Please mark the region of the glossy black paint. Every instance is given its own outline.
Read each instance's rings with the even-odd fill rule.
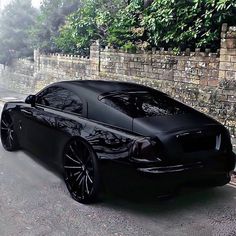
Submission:
[[[172,180],[184,182],[192,180],[216,178],[223,175],[222,184],[229,182],[229,172],[235,168],[235,157],[233,153],[229,134],[225,127],[211,118],[170,98],[165,94],[144,86],[130,83],[97,81],[70,81],[52,84],[34,96],[30,95],[25,102],[9,102],[4,105],[3,113],[9,113],[12,119],[20,147],[57,164],[63,171],[62,158],[65,146],[72,138],[76,137],[88,143],[96,154],[101,166],[102,174],[107,178],[117,175],[120,183],[125,183],[128,179],[136,183],[150,178],[154,184],[160,180],[159,176],[166,176],[162,180],[166,181],[171,176]],[[142,91],[158,96],[159,100],[165,99],[169,105],[173,102],[180,112],[173,112],[170,107],[168,114],[134,117],[127,112],[106,103],[103,99],[114,95],[119,97],[119,93],[126,93],[127,91],[132,94]],[[163,106],[161,111],[166,110]]]

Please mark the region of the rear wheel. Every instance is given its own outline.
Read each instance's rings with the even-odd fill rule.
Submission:
[[[2,114],[1,123],[1,139],[3,147],[8,151],[15,151],[19,149],[19,145],[17,139],[16,133],[15,133],[13,121],[9,114],[5,112],[5,113]]]
[[[77,201],[83,203],[90,203],[96,201],[99,193],[100,185],[100,178],[98,164],[96,155],[90,146],[86,142],[79,139],[73,139],[66,145],[64,153],[64,176],[65,182],[70,193],[73,198]]]

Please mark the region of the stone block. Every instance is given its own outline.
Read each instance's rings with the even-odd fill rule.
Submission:
[[[219,68],[219,63],[217,62],[210,62],[208,65],[209,69],[214,69],[218,70]]]
[[[220,70],[231,70],[234,65],[233,63],[229,62],[221,62],[220,65]]]
[[[226,71],[226,77],[224,78],[229,79],[236,79],[236,71]]]
[[[208,86],[218,87],[217,86],[219,85],[219,81],[217,80],[208,80]]]
[[[228,102],[232,102],[236,103],[236,95],[229,95],[228,94],[227,99]]]
[[[219,73],[219,79],[221,79],[221,80],[226,78],[226,71],[222,70],[220,70]]]
[[[234,56],[230,56],[230,61],[236,63],[236,55]]]
[[[219,70],[211,70],[210,76],[216,79],[218,79],[219,75]]]
[[[220,61],[223,62],[230,62],[230,55],[226,54],[222,54],[221,56],[220,54]]]
[[[222,48],[221,46],[220,52],[220,56],[223,55],[228,54],[228,50],[226,48]]]
[[[200,79],[199,82],[199,84],[203,86],[207,86],[208,84],[208,80],[206,79]]]

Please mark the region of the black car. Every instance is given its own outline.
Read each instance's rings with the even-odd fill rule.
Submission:
[[[84,80],[86,81],[70,81],[55,83],[47,87],[35,95],[28,96],[24,102],[9,102],[5,104],[2,114],[1,123],[1,138],[4,148],[9,151],[25,149],[40,157],[51,161],[57,164],[63,172],[66,185],[73,198],[80,202],[87,203],[95,200],[101,188],[102,179],[111,177],[112,182],[115,174],[122,186],[129,181],[137,186],[150,181],[154,188],[158,182],[163,181],[166,186],[174,182],[181,184],[193,181],[198,181],[216,186],[223,185],[230,181],[230,174],[235,166],[235,156],[232,151],[232,147],[229,133],[225,127],[213,119],[173,99],[166,94],[148,87],[132,83]]]

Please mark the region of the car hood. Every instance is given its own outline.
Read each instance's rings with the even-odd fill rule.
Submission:
[[[133,132],[135,132],[145,136],[158,134],[159,133],[170,132],[174,132],[182,130],[184,131],[198,128],[202,128],[206,126],[219,124],[218,122],[211,118],[199,112],[194,112],[194,113],[165,116],[155,116],[151,117],[135,118],[133,120]]]

